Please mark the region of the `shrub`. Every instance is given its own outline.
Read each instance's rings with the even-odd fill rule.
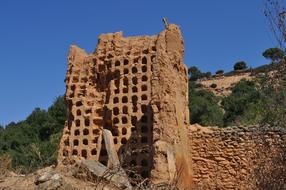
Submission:
[[[240,61],[234,64],[234,69],[235,71],[239,70],[243,70],[247,68],[247,64],[243,61]]]
[[[219,75],[224,73],[224,70],[220,70],[216,71],[216,74]]]

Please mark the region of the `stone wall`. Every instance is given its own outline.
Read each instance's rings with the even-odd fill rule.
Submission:
[[[229,127],[225,128],[207,127],[201,127],[193,124],[190,129],[190,138],[194,177],[194,189],[285,189],[286,187],[286,139],[286,130],[279,128],[254,126],[246,127]]]

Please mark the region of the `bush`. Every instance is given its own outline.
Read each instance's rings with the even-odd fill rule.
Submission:
[[[220,75],[224,73],[224,70],[219,70],[215,72],[217,73],[215,74]]]
[[[216,88],[217,86],[217,84],[213,83],[209,86],[212,88]]]
[[[247,68],[247,64],[243,61],[240,61],[234,64],[234,69],[235,71],[239,70],[243,70]]]

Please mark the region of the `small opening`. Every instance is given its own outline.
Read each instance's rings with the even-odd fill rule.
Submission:
[[[120,92],[120,90],[119,89],[115,89],[114,92],[115,94],[119,94]]]
[[[77,150],[73,150],[72,153],[72,155],[78,155],[78,151]]]
[[[142,66],[142,72],[147,72],[147,66]]]
[[[113,139],[114,143],[115,144],[119,143],[118,142],[117,138],[115,138]]]
[[[75,91],[76,87],[75,85],[72,85],[71,88],[72,91]]]
[[[126,59],[124,59],[124,65],[128,65],[129,61]]]
[[[122,129],[122,135],[126,135],[127,134],[127,130],[124,126]]]
[[[76,106],[78,107],[83,105],[81,101],[77,101],[79,102],[76,102]]]
[[[142,59],[142,64],[147,64],[147,59],[148,58],[144,57]]]
[[[77,136],[81,135],[80,134],[80,131],[78,129],[74,131],[74,135]]]
[[[134,86],[133,88],[132,86],[132,91],[133,93],[137,93],[138,92],[138,88]]]
[[[113,136],[119,136],[119,130],[116,128],[112,128],[112,132],[111,130]]]
[[[128,107],[127,106],[123,106],[122,110],[123,114],[128,114]]]
[[[124,70],[124,74],[128,74],[129,72],[129,71],[126,67]]]
[[[63,150],[63,156],[67,157],[68,155],[68,151],[67,150]]]
[[[81,110],[77,110],[76,114],[77,112],[77,116],[80,116],[81,114]]]
[[[93,143],[96,144],[98,143],[98,137],[96,137],[93,139]]]
[[[114,73],[114,77],[119,78],[120,76],[120,70],[115,70]]]
[[[89,114],[93,112],[92,111],[91,109],[87,109],[85,112],[87,113],[85,114]]]
[[[120,66],[120,61],[117,60],[115,63],[115,66]]]
[[[64,141],[65,146],[69,146],[69,139],[67,139],[65,140]]]
[[[86,127],[90,126],[90,121],[87,117],[85,120],[85,126],[88,126]]]
[[[141,139],[141,143],[148,143],[148,138],[146,136],[142,136]]]
[[[142,159],[141,164],[141,166],[146,167],[148,166],[148,163],[146,159]]]
[[[128,101],[128,100],[127,96],[123,96],[125,97],[122,97],[122,103],[127,103]]]
[[[133,61],[133,63],[138,63],[139,59],[140,58],[135,58]]]
[[[148,119],[146,115],[143,115],[141,119],[142,122],[147,123]]]
[[[147,112],[147,106],[145,105],[141,105],[141,111],[143,114]]]
[[[89,134],[89,130],[88,129],[84,129],[83,131],[83,135],[88,135]]]
[[[79,144],[79,142],[76,138],[73,142],[74,147],[75,146],[78,146]]]
[[[147,133],[148,131],[148,127],[145,125],[144,124],[141,128],[141,132],[143,133]]]
[[[128,88],[123,88],[123,93],[128,93]]]
[[[121,140],[121,144],[126,144],[127,143],[127,139],[123,137]]]
[[[142,85],[141,88],[142,91],[147,91],[147,86],[146,85]]]
[[[135,116],[131,116],[131,124],[134,126],[136,126],[137,122],[137,117]]]
[[[74,121],[76,122],[75,123],[78,128],[80,125],[80,120],[78,119]]]
[[[82,150],[81,153],[83,158],[84,157],[86,160],[87,156],[87,151],[86,150]]]
[[[97,150],[96,149],[92,149],[91,151],[91,155],[96,155],[97,154]]]
[[[136,95],[133,95],[132,98],[132,102],[133,104],[137,104],[138,98]]]
[[[148,77],[144,75],[143,77],[142,75],[142,81],[147,81],[148,79]]]
[[[115,107],[113,109],[113,113],[114,115],[118,115],[119,113],[119,108]]]
[[[132,73],[137,73],[138,71],[136,67],[132,67]]]
[[[154,46],[152,46],[152,51],[156,51],[156,47]]]
[[[135,104],[132,108],[132,110],[135,114],[138,110],[138,108]]]
[[[74,83],[80,82],[79,81],[78,77],[74,76],[72,80],[73,84]]]
[[[124,77],[123,81],[123,85],[126,86],[128,86],[128,78],[126,77]]]
[[[117,97],[116,96],[113,100],[114,105],[115,104],[119,102],[119,98]]]
[[[138,80],[137,77],[133,77],[132,80],[133,85],[137,85],[138,84]]]
[[[88,145],[88,140],[87,139],[83,139],[83,143],[84,145]]]
[[[127,124],[128,122],[128,121],[127,117],[123,116],[122,119],[122,124]]]
[[[116,117],[114,118],[113,119],[113,124],[118,124],[119,123],[119,119]]]
[[[99,129],[94,129],[93,131],[93,135],[99,135],[100,131]]]
[[[142,102],[143,101],[147,100],[147,95],[143,94],[141,97]]]

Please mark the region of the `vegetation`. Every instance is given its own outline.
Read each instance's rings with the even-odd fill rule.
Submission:
[[[204,73],[200,71],[197,67],[193,66],[188,69],[189,76],[190,74],[190,79],[191,81],[195,81],[202,78],[211,78],[212,75],[211,72],[208,72]]]
[[[189,85],[189,106],[191,109],[190,115],[190,119],[191,123],[197,123],[201,124],[205,126],[209,126],[214,125],[219,126],[223,126],[223,112],[221,108],[220,108],[218,104],[219,102],[219,98],[217,97],[212,93],[206,90],[199,88],[196,87],[195,82],[190,82]]]
[[[217,75],[222,75],[224,72],[224,70],[219,70],[217,71],[216,72]]]
[[[239,70],[243,70],[247,68],[247,64],[243,61],[240,61],[234,64],[234,69],[235,71]]]
[[[265,50],[262,55],[267,59],[271,59],[272,63],[279,62],[282,58],[283,60],[284,54],[284,53],[281,49],[277,48],[270,48],[266,50]]]
[[[37,108],[28,116],[26,120],[16,123],[13,122],[9,124],[4,128],[1,128],[0,133],[0,159],[9,156],[12,160],[11,167],[19,172],[24,173],[28,173],[36,170],[39,168],[50,165],[56,163],[57,153],[58,146],[64,124],[65,119],[66,115],[66,110],[64,101],[63,97],[58,97],[53,104],[47,111]]]

